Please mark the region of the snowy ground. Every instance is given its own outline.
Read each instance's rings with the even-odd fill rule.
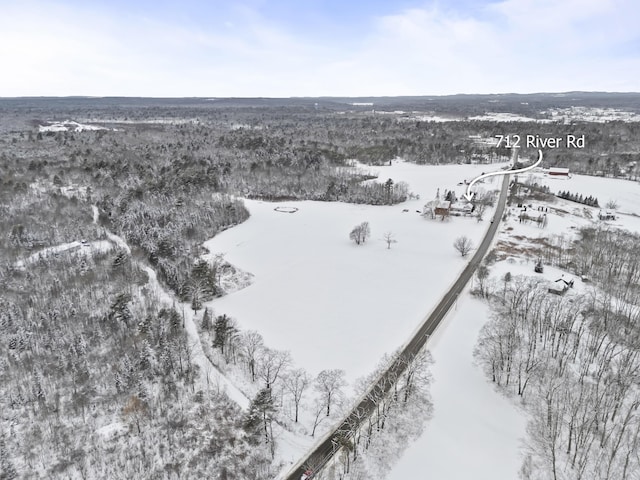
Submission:
[[[225,392],[230,399],[244,409],[248,409],[250,401],[227,377],[221,374],[204,354],[202,344],[198,334],[194,319],[193,311],[186,304],[178,305],[184,318],[185,329],[190,341],[191,353],[193,363],[197,365],[201,374],[198,378],[199,388],[204,391],[211,390],[221,391]],[[155,271],[151,268],[140,263],[138,265],[148,274],[149,280],[149,287],[163,304],[168,305],[175,305],[175,300],[174,296],[163,288],[158,281]]]
[[[18,268],[23,269],[30,264],[46,259],[51,256],[55,256],[65,252],[70,252],[77,256],[84,256],[99,251],[103,252],[109,250],[112,246],[110,242],[103,240],[98,240],[93,242],[79,241],[74,241],[45,248],[23,259],[16,262],[14,266]]]
[[[480,329],[490,315],[488,305],[466,294],[430,342],[429,347],[434,357],[432,394],[434,405],[434,417],[428,424],[422,437],[410,447],[389,476],[389,480],[401,480],[414,477],[417,471],[426,477],[446,480],[468,479],[510,480],[517,478],[522,462],[522,441],[526,436],[526,413],[495,389],[479,366],[475,366],[472,354]],[[533,216],[538,213],[537,207],[547,207],[549,220],[547,228],[541,229],[531,223],[518,223],[519,208],[512,207],[507,222],[502,222],[497,242],[510,242],[521,247],[532,245],[539,239],[556,235],[572,238],[579,227],[601,222],[597,220],[598,209],[588,208],[574,202],[559,200],[552,204],[533,202]],[[613,199],[619,202],[621,211],[626,212],[616,222],[606,222],[614,226],[639,231],[640,197],[640,185],[634,182],[596,177],[576,176],[567,180],[551,179],[538,175],[535,181],[549,185],[552,191],[568,190],[599,197],[601,203]],[[491,267],[491,276],[496,283],[505,273],[532,276],[550,284],[561,278],[575,281],[573,292],[580,293],[592,287],[567,272],[547,265],[542,274],[533,273],[535,259],[522,254],[510,256]],[[585,217],[585,208],[592,212],[593,220]]]
[[[201,374],[198,379],[200,389],[204,391],[211,389],[224,392],[242,408],[247,409],[249,405],[249,400],[230,379],[220,373],[206,356],[195,324],[193,311],[185,305],[178,304],[178,308],[181,308],[185,327],[190,343],[193,362],[197,365]],[[170,293],[158,282],[156,272],[147,265],[137,262],[138,266],[147,273],[149,282],[148,287],[158,300],[166,305],[176,306],[176,298]],[[123,238],[105,229],[108,241],[103,241],[109,248],[113,245],[131,254],[131,249]],[[98,222],[99,216],[98,206],[92,205],[92,216],[94,224]]]
[[[488,112],[483,115],[471,116],[467,118],[463,117],[444,117],[424,112],[412,112],[412,115],[405,117],[400,117],[399,120],[411,120],[439,122],[471,120],[484,121],[511,122],[554,123],[561,123],[568,124],[576,121],[581,122],[604,123],[613,121],[632,122],[636,122],[640,121],[640,115],[633,112],[618,109],[608,108],[574,107],[568,108],[555,108],[538,112],[549,118],[534,118],[506,112]],[[394,114],[399,115],[406,114],[406,112],[377,112],[377,114]]]
[[[486,114],[478,116],[472,116],[467,119],[470,120],[486,121],[505,122],[522,122],[545,123],[549,123],[551,120],[543,119],[538,119],[532,118],[510,113],[498,112],[491,112]]]
[[[611,108],[599,108],[574,106],[567,108],[557,108],[549,109],[546,113],[550,114],[554,121],[562,121],[567,124],[573,121],[578,121],[602,123],[613,121],[634,122],[640,121],[640,115],[632,112]]]
[[[373,206],[318,202],[291,202],[284,204],[255,201],[246,201],[252,217],[241,225],[228,230],[205,243],[211,254],[224,253],[226,260],[255,276],[252,286],[211,302],[216,314],[225,313],[236,318],[243,330],[258,330],[269,347],[291,351],[295,363],[315,375],[322,369],[335,368],[345,369],[349,380],[365,375],[375,366],[383,354],[392,352],[406,341],[411,333],[455,279],[465,263],[452,246],[455,237],[466,234],[478,244],[488,226],[488,220],[479,223],[473,218],[454,217],[445,222],[423,218],[416,211],[435,196],[436,190],[455,189],[460,197],[465,189],[456,183],[499,168],[502,164],[487,165],[421,166],[398,162],[392,166],[369,169],[380,172],[380,180],[408,181],[411,190],[422,198],[394,206]],[[370,223],[372,235],[365,245],[357,246],[347,238],[352,228],[364,220]],[[382,236],[390,230],[397,242],[388,250]],[[296,213],[284,213],[273,210],[278,206],[297,207]],[[482,187],[498,189],[497,182]]]
[[[428,424],[422,437],[410,447],[389,476],[388,480],[405,480],[411,478],[431,478],[441,480],[473,479],[478,480],[511,480],[516,478],[521,462],[520,454],[521,440],[525,434],[526,416],[487,381],[481,368],[475,365],[472,353],[481,327],[486,321],[490,311],[487,304],[471,297],[468,293],[462,296],[458,304],[430,340],[429,347],[435,362],[431,369],[434,378],[431,389],[434,406],[434,417]]]
[[[605,209],[607,203],[612,200],[618,204],[616,212],[619,216],[618,220],[606,222],[617,228],[621,228],[640,233],[640,183],[628,180],[582,175],[573,175],[569,178],[556,178],[547,176],[539,172],[521,176],[520,181],[524,183],[533,182],[548,186],[553,194],[562,191],[567,191],[585,196],[592,195],[598,199],[601,209]],[[583,209],[583,205],[573,202],[564,203],[573,209]],[[600,208],[588,208],[596,218]]]
[[[472,218],[454,217],[445,222],[422,218],[416,211],[435,196],[436,190],[454,189],[460,197],[466,187],[457,183],[500,168],[502,164],[486,165],[420,166],[397,162],[393,166],[369,168],[380,173],[379,180],[408,181],[411,190],[422,198],[387,207],[315,202],[274,203],[246,201],[252,217],[244,223],[226,231],[205,243],[212,255],[224,252],[226,260],[255,276],[252,285],[210,303],[216,314],[226,313],[236,318],[243,330],[258,329],[269,347],[292,351],[294,363],[314,375],[324,368],[345,368],[350,381],[369,372],[385,352],[391,352],[406,341],[414,329],[447,290],[465,264],[452,247],[453,240],[464,233],[478,243],[487,228],[491,212],[486,213],[484,222],[478,223]],[[471,358],[479,330],[488,317],[487,305],[465,294],[428,344],[434,358],[432,394],[435,414],[419,441],[412,445],[388,478],[398,480],[414,477],[417,471],[432,478],[455,479],[466,478],[500,480],[516,479],[521,460],[520,451],[526,415],[493,388]],[[535,180],[549,185],[554,192],[562,190],[597,196],[602,204],[615,199],[624,215],[611,224],[640,232],[640,184],[623,180],[578,176],[563,181],[538,176]],[[549,207],[547,229],[517,222],[517,208],[501,226],[498,240],[523,244],[554,235],[571,235],[581,226],[596,222],[598,210],[560,199],[554,203],[533,205]],[[226,378],[220,375],[204,356],[189,307],[185,309],[188,334],[193,342],[195,359],[207,378],[246,408],[249,400]],[[297,435],[278,429],[279,458],[286,463],[294,463],[314,440],[304,433]],[[532,258],[517,254],[491,267],[492,277],[499,278],[506,272],[534,275]],[[363,246],[357,247],[347,238],[352,226],[366,220],[371,224],[372,238]],[[129,250],[123,239],[107,232],[108,241],[92,242],[89,247],[104,250],[114,244]],[[151,270],[147,269],[152,287],[163,302],[172,303],[174,298],[162,289]],[[46,255],[68,250],[91,250],[78,241],[46,249]],[[545,274],[537,276],[552,282],[566,273],[545,265]],[[398,242],[388,249],[382,235],[390,230]],[[273,209],[285,206],[299,209],[294,213],[282,213]],[[498,189],[499,179],[483,188]],[[100,432],[109,435],[119,426]],[[576,279],[576,290],[586,288]],[[21,265],[38,259],[24,258]],[[94,223],[99,215],[93,207]],[[585,209],[592,213],[592,220],[585,213]]]
[[[226,314],[236,318],[242,330],[258,330],[270,348],[290,350],[295,368],[304,367],[313,377],[324,369],[344,369],[350,382],[371,372],[385,353],[391,353],[407,341],[414,330],[455,280],[466,263],[452,247],[454,239],[465,234],[478,244],[486,231],[492,212],[487,211],[483,223],[471,217],[453,217],[446,221],[426,219],[419,214],[426,202],[434,199],[437,191],[454,190],[460,198],[467,186],[457,184],[490,171],[499,170],[504,164],[480,165],[420,166],[397,161],[391,166],[366,168],[379,174],[379,180],[407,181],[410,191],[422,197],[395,206],[374,206],[305,201],[281,203],[245,201],[252,216],[245,222],[218,235],[204,244],[212,255],[223,253],[226,261],[254,276],[252,285],[206,304],[218,315]],[[283,431],[279,434],[278,458],[285,463],[284,470],[297,461],[314,441],[301,429],[298,435]],[[351,228],[364,221],[369,221],[372,235],[365,245],[357,246],[348,238]],[[389,230],[397,243],[388,248],[382,237]],[[478,185],[485,190],[499,189],[500,182]],[[298,209],[293,213],[276,211],[275,207],[290,207]],[[309,411],[301,413],[302,423],[308,426]],[[334,419],[317,429],[320,437]]]
[[[64,132],[71,131],[76,132],[89,131],[106,130],[106,128],[100,126],[84,124],[79,123],[75,121],[69,120],[59,122],[50,122],[46,125],[39,125],[39,132]]]
[[[210,303],[216,314],[226,313],[236,318],[243,330],[258,329],[269,347],[291,351],[296,367],[303,366],[313,375],[326,368],[345,368],[350,381],[369,372],[385,352],[391,352],[406,341],[414,329],[451,284],[465,264],[452,247],[453,239],[465,233],[477,244],[487,228],[491,212],[486,213],[484,222],[478,223],[472,218],[454,217],[445,222],[422,218],[416,211],[435,196],[436,190],[454,189],[460,197],[465,187],[456,184],[486,172],[497,170],[503,165],[464,165],[429,167],[396,162],[393,166],[368,169],[380,173],[379,180],[408,181],[411,190],[422,198],[387,207],[315,202],[278,203],[246,201],[252,217],[243,224],[223,232],[205,244],[212,254],[224,253],[226,260],[254,276],[252,285]],[[434,358],[432,394],[435,414],[421,438],[409,448],[388,478],[396,480],[414,477],[416,470],[439,480],[466,478],[500,480],[517,478],[527,415],[495,389],[478,366],[474,365],[472,354],[480,328],[488,318],[488,305],[465,294],[428,344]],[[570,236],[581,226],[596,222],[598,210],[560,199],[552,204],[535,203],[532,214],[538,213],[537,207],[548,207],[548,226],[544,229],[517,221],[519,210],[512,206],[508,220],[502,223],[498,240],[523,245],[534,244],[538,239],[558,235]],[[552,191],[567,190],[599,197],[601,203],[615,199],[624,213],[620,220],[610,223],[640,231],[640,185],[622,180],[577,176],[565,181],[540,177],[536,181],[550,185]],[[186,326],[194,347],[195,359],[208,380],[228,392],[235,401],[246,408],[249,399],[229,379],[222,376],[204,356],[188,305]],[[293,463],[315,442],[301,427],[297,434],[277,427],[278,457],[287,466]],[[533,257],[513,255],[491,267],[492,278],[498,279],[508,271],[513,275],[533,275]],[[347,238],[352,226],[366,220],[371,224],[372,238],[363,246],[357,247]],[[174,299],[157,284],[153,272],[148,270],[152,288],[164,303]],[[544,274],[536,277],[552,282],[567,273],[546,265]],[[390,230],[398,242],[388,250],[382,234]],[[125,249],[129,248],[120,237],[107,233],[109,241]],[[79,249],[81,242],[72,242],[50,250]],[[295,213],[277,212],[275,207],[296,207]],[[499,180],[482,186],[488,189],[499,188]],[[575,291],[587,288],[577,278]],[[302,423],[307,423],[309,412],[301,412]],[[321,436],[328,423],[318,429]]]

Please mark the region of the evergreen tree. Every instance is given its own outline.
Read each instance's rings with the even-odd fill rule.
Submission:
[[[231,319],[226,315],[224,314],[217,317],[214,323],[214,331],[215,337],[213,343],[214,348],[218,348],[224,356],[225,353],[225,347],[228,343],[231,337],[236,331],[236,329]]]
[[[197,289],[202,299],[209,300],[220,293],[217,284],[217,269],[215,266],[211,266],[206,260],[200,259],[192,267],[190,284],[192,289]]]
[[[79,272],[81,276],[84,276],[89,271],[89,267],[85,258],[82,258],[80,262],[79,268]]]
[[[126,390],[126,386],[123,382],[122,376],[121,376],[120,372],[116,371],[114,377],[115,387],[117,393],[121,393]]]
[[[195,314],[196,312],[202,308],[202,303],[200,299],[200,295],[197,291],[192,294],[192,298],[191,307]]]
[[[390,178],[385,182],[384,187],[385,197],[386,203],[390,204],[392,199],[393,188],[394,184],[393,180]]]
[[[138,365],[140,370],[144,371],[150,369],[153,363],[153,356],[154,358],[153,350],[148,340],[144,340],[142,347],[139,354],[139,360]]]
[[[147,389],[145,384],[142,378],[139,375],[137,382],[137,396],[140,400],[145,401],[148,397]]]
[[[162,320],[168,326],[168,330],[171,335],[175,335],[179,332],[181,325],[181,318],[179,313],[173,308],[169,309],[163,308],[158,314],[158,318]]]
[[[266,443],[273,441],[271,433],[271,422],[273,419],[276,411],[276,407],[273,400],[270,389],[262,388],[257,394],[251,403],[249,410],[245,416],[243,424],[244,429],[255,443],[258,443],[260,436],[264,433]]]
[[[129,308],[129,304],[132,300],[131,294],[127,293],[122,293],[117,295],[110,309],[109,318],[118,322],[124,322],[127,326],[132,318],[132,314]]]
[[[207,331],[212,328],[211,327],[211,316],[208,310],[209,309],[205,307],[201,323],[201,326],[202,330]]]

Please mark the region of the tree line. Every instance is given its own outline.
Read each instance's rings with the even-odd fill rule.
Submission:
[[[481,332],[475,353],[489,378],[503,390],[521,399],[531,416],[527,429],[527,454],[520,473],[524,479],[632,479],[640,467],[637,451],[640,444],[640,401],[638,386],[640,366],[638,263],[633,254],[638,237],[627,232],[585,227],[574,249],[566,254],[565,261],[576,273],[588,274],[593,286],[582,293],[569,292],[562,296],[550,295],[544,282],[528,277],[507,276],[487,287],[493,314]]]
[[[583,196],[582,194],[572,193],[568,191],[561,191],[556,194],[557,197],[579,203],[594,207],[599,207],[599,203],[597,198],[590,195],[588,196]]]
[[[271,454],[275,456],[276,438],[274,428],[298,429],[300,423],[307,435],[314,436],[319,426],[326,424],[328,419],[334,420],[340,412],[346,398],[343,387],[347,386],[344,369],[325,369],[314,375],[294,366],[289,352],[276,350],[266,346],[261,335],[255,331],[242,331],[235,319],[224,314],[216,315],[206,307],[201,315],[198,330],[204,346],[205,353],[212,363],[222,372],[233,377],[252,398],[251,406],[244,417],[244,427],[247,433],[255,442],[269,447]]]
[[[331,479],[359,479],[366,478],[383,480],[408,446],[420,437],[426,424],[432,415],[433,407],[429,391],[431,378],[429,368],[432,362],[430,354],[424,350],[411,357],[385,356],[374,372],[358,381],[357,394],[361,397],[367,393],[367,398],[375,406],[370,414],[361,410],[356,410],[348,417],[346,426],[338,431],[333,440],[337,452],[333,459],[322,471],[322,478]],[[406,366],[404,372],[397,377],[387,377],[388,387],[378,382],[382,373],[394,362],[403,362]],[[313,459],[306,467],[315,472],[321,459]],[[372,384],[376,385],[373,390],[369,391]]]

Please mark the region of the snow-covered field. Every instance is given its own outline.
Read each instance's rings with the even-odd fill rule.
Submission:
[[[471,217],[452,217],[446,221],[425,218],[417,212],[440,191],[441,198],[447,190],[454,190],[459,198],[467,186],[457,184],[489,171],[499,170],[506,164],[478,165],[420,166],[396,160],[392,166],[368,167],[383,183],[387,178],[408,183],[410,191],[421,197],[393,206],[375,206],[306,201],[281,203],[245,201],[252,216],[245,222],[218,235],[204,244],[211,256],[223,253],[226,261],[253,275],[253,284],[207,304],[216,315],[225,314],[235,317],[242,330],[256,330],[261,333],[268,347],[291,351],[294,366],[305,368],[313,377],[323,369],[344,369],[352,386],[354,380],[369,373],[385,353],[391,353],[404,344],[465,266],[466,262],[453,247],[454,238],[466,234],[478,245],[486,230],[493,212],[487,211],[483,223]],[[283,430],[276,455],[288,465],[294,463],[309,447],[309,435],[296,436]],[[370,222],[371,236],[364,245],[358,246],[348,239],[351,228],[364,221]],[[480,184],[480,189],[499,189],[500,179],[496,178],[493,183]],[[388,249],[384,237],[385,232],[391,232],[396,242]]]
[[[431,390],[434,407],[434,417],[428,424],[422,437],[410,447],[389,475],[388,480],[404,480],[412,478],[431,478],[441,480],[471,479],[476,480],[511,480],[517,478],[521,462],[520,454],[521,440],[525,434],[525,414],[494,388],[487,380],[482,369],[474,364],[473,352],[480,329],[489,315],[489,306],[465,293],[428,343],[435,363],[432,367],[433,380]]]
[[[568,179],[563,179],[546,176],[539,173],[531,174],[531,178],[538,183],[549,186],[552,192],[556,193],[562,190],[567,190],[585,195],[585,196],[592,195],[598,198],[602,208],[605,208],[605,204],[610,200],[615,200],[619,206],[618,211],[622,213],[627,213],[640,214],[640,183],[634,181],[596,176],[578,175],[573,175]]]
[[[618,205],[616,212],[618,216],[618,220],[606,222],[613,226],[640,233],[640,183],[628,180],[582,175],[573,175],[569,178],[556,178],[547,176],[539,172],[523,176],[520,181],[525,183],[532,182],[548,186],[553,194],[562,191],[568,191],[585,196],[592,195],[598,199],[601,209],[605,209],[608,201],[615,201]],[[573,202],[562,203],[573,208],[583,209],[583,205]],[[587,207],[596,217],[600,209]]]
[[[269,347],[291,351],[294,362],[314,375],[324,368],[345,369],[349,380],[353,380],[369,372],[384,354],[392,352],[402,345],[455,279],[465,263],[452,246],[454,239],[467,234],[477,245],[486,230],[488,220],[478,223],[474,218],[454,217],[447,221],[426,219],[417,213],[427,201],[434,198],[437,190],[455,189],[460,197],[465,188],[456,184],[504,165],[500,164],[489,165],[419,166],[397,161],[393,166],[372,168],[380,173],[380,180],[408,181],[411,190],[422,198],[394,206],[373,206],[318,202],[291,202],[284,204],[256,201],[246,201],[252,217],[244,223],[226,231],[204,244],[212,254],[223,253],[229,262],[255,276],[251,286],[211,302],[216,314],[225,313],[236,318],[243,330],[258,330]],[[349,240],[349,231],[364,220],[370,223],[372,235],[365,245],[357,246]],[[388,249],[382,235],[390,230],[397,242]],[[296,213],[284,213],[273,210],[278,206],[297,207]],[[485,184],[484,188],[499,188],[497,179],[494,184]]]
[[[62,132],[71,131],[75,132],[90,131],[105,130],[107,128],[95,125],[83,124],[78,122],[70,120],[59,122],[50,122],[46,125],[39,125],[39,132]]]
[[[507,112],[488,112],[483,115],[469,116],[467,120],[506,122],[560,123],[568,124],[573,121],[597,123],[604,123],[613,121],[632,122],[636,122],[640,121],[640,116],[636,113],[619,109],[607,108],[575,107],[568,108],[556,108],[539,112],[550,118],[534,118]],[[465,119],[460,117],[453,117],[445,118],[434,115],[411,116],[410,120],[415,120],[439,122],[448,121],[460,121]]]
[[[568,124],[573,121],[599,123],[604,123],[612,121],[635,122],[640,121],[640,115],[635,113],[618,109],[608,108],[574,107],[568,108],[557,108],[539,112],[551,118],[536,119],[510,113],[498,112],[490,112],[480,116],[469,117],[469,120],[480,120],[506,122],[524,122],[547,123],[561,123]]]
[[[498,112],[490,112],[480,116],[472,116],[467,119],[470,120],[488,121],[505,122],[524,122],[545,123],[549,123],[551,120],[543,119],[538,119],[532,118],[510,113]]]
[[[415,121],[428,122],[441,123],[445,122],[460,121],[464,119],[461,117],[455,117],[453,116],[445,117],[433,114],[428,114],[417,112],[413,112],[410,116],[398,118],[399,121]]]

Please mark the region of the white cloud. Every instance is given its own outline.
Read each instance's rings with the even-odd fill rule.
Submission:
[[[478,18],[433,7],[410,9],[375,19],[368,33],[360,39],[347,39],[351,49],[343,47],[338,37],[321,44],[278,28],[248,8],[237,8],[234,16],[206,29],[161,18],[124,16],[115,12],[71,9],[43,2],[6,7],[0,20],[0,60],[6,73],[0,77],[0,96],[33,95],[248,96],[353,95],[392,95],[579,90],[636,90],[640,64],[638,53],[623,52],[622,46],[639,40],[634,20],[632,0],[507,0],[492,4]]]
[[[360,83],[373,94],[383,94],[391,84],[397,93],[408,94],[559,91],[567,90],[637,90],[637,78],[640,71],[638,51],[632,57],[619,54],[619,44],[638,38],[637,30],[630,25],[629,11],[634,9],[630,1],[569,0],[565,2],[545,0],[509,0],[489,7],[481,18],[474,18],[437,9],[414,9],[381,18],[364,49],[354,55],[351,63],[353,72],[361,72]],[[367,82],[366,76],[373,71],[378,82]]]

